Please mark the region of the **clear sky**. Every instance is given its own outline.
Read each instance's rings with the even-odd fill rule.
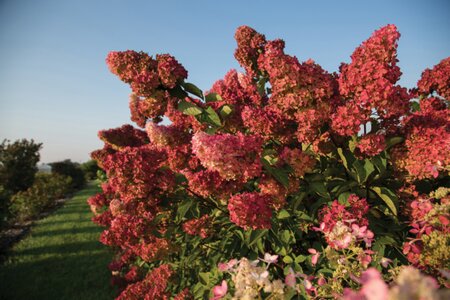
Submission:
[[[129,123],[128,98],[129,88],[109,72],[104,61],[107,53],[112,50],[142,50],[151,54],[171,53],[189,70],[189,80],[205,90],[210,88],[214,81],[223,77],[229,69],[239,67],[233,56],[235,47],[234,32],[239,25],[249,25],[265,35],[268,39],[281,38],[286,41],[287,53],[297,56],[301,61],[311,58],[329,71],[336,71],[341,62],[348,62],[354,49],[376,29],[390,23],[396,24],[402,35],[399,44],[398,55],[403,73],[401,83],[407,87],[414,86],[423,70],[436,64],[443,58],[450,56],[450,1],[395,1],[391,0],[363,1],[323,1],[243,1],[183,0],[177,1],[69,0],[0,0],[0,139],[32,138],[45,145],[41,153],[41,162],[50,162],[68,158],[80,162],[88,160],[90,152],[102,146],[96,135],[98,130]]]

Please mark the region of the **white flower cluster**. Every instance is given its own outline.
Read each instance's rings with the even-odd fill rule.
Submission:
[[[234,284],[235,290],[232,299],[235,300],[246,300],[261,299],[261,292],[263,292],[270,295],[265,299],[279,300],[277,299],[283,300],[286,288],[285,284],[279,279],[270,281],[268,269],[271,263],[276,263],[278,256],[276,255],[265,254],[264,259],[252,261],[250,261],[246,258],[242,258],[239,260],[231,260],[229,263],[219,264],[219,269],[230,273]],[[261,261],[268,264],[265,266],[257,266]]]

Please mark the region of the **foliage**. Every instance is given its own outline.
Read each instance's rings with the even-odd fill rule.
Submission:
[[[89,180],[93,180],[97,178],[97,172],[102,169],[100,169],[96,161],[94,160],[90,160],[80,165],[81,168],[84,173],[86,179]]]
[[[37,174],[34,182],[32,186],[26,190],[14,194],[11,199],[10,210],[11,214],[15,216],[19,220],[26,220],[35,217],[44,209],[54,204],[54,201],[63,197],[70,191],[72,179],[69,177],[57,174],[44,174]]]
[[[42,143],[36,143],[32,140],[21,139],[12,143],[5,139],[0,145],[0,214],[6,216],[8,213],[7,208],[11,195],[29,188],[33,183],[37,169],[36,165],[40,158],[39,151],[42,147]]]
[[[284,40],[266,40],[265,36],[246,26],[239,27],[236,33],[237,49],[234,55],[246,72],[230,71],[206,93],[187,81],[187,71],[170,54],[158,55],[154,58],[145,53],[132,51],[110,52],[107,63],[112,73],[131,86],[130,106],[131,120],[144,130],[128,125],[100,132],[99,136],[105,143],[104,148],[93,152],[92,156],[106,173],[108,180],[102,186],[103,192],[88,200],[96,215],[93,221],[106,228],[99,240],[116,250],[116,256],[110,266],[114,280],[122,290],[119,298],[147,299],[149,294],[155,299],[208,298],[219,299],[236,293],[237,286],[227,284],[236,274],[223,273],[223,264],[234,260],[247,261],[245,270],[253,268],[247,263],[257,259],[267,261],[275,256],[280,258],[271,263],[270,273],[260,269],[249,273],[253,279],[272,282],[249,298],[337,298],[349,289],[359,289],[361,281],[354,280],[372,266],[383,272],[383,280],[391,281],[401,266],[412,264],[444,284],[449,267],[446,251],[450,242],[448,181],[450,167],[448,105],[449,57],[430,70],[426,70],[416,89],[408,90],[397,83],[401,74],[397,61],[397,41],[400,35],[394,25],[388,25],[378,30],[352,54],[350,63],[342,65],[339,74],[330,74],[311,60],[302,63],[284,52]],[[298,287],[290,290],[272,290],[284,283]],[[170,125],[160,125],[164,116],[170,121]]]
[[[34,178],[37,171],[36,165],[40,158],[39,151],[42,147],[42,143],[36,143],[32,140],[21,139],[11,143],[7,140],[4,140],[0,145],[0,182],[4,189],[14,193],[25,190],[33,184]]]
[[[86,182],[86,179],[83,171],[79,164],[71,161],[70,159],[65,160],[57,162],[49,163],[52,168],[52,173],[70,177],[72,181],[71,185],[73,189],[78,189],[84,186]]]

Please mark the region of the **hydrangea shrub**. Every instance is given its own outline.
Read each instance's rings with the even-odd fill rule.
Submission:
[[[99,240],[114,249],[115,257],[109,267],[120,292],[118,299],[269,299],[312,298],[375,299],[376,292],[386,299],[399,299],[399,293],[409,285],[415,285],[410,295],[432,295],[425,299],[438,299],[440,288],[449,286],[450,206],[449,196],[450,130],[449,115],[450,57],[424,72],[415,89],[408,89],[398,84],[401,74],[397,57],[397,45],[400,35],[395,25],[388,25],[378,30],[355,50],[349,63],[342,63],[339,73],[330,73],[311,60],[301,62],[294,56],[285,53],[283,39],[270,40],[250,27],[242,26],[237,29],[235,58],[243,68],[243,73],[232,69],[206,93],[187,81],[188,71],[170,54],[151,56],[143,52],[127,51],[109,53],[106,60],[110,71],[132,87],[129,102],[131,118],[138,128],[128,125],[99,132],[104,147],[91,154],[108,176],[101,193],[88,200],[95,214],[94,221],[105,228]]]

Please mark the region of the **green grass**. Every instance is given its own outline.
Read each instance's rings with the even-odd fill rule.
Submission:
[[[0,266],[0,299],[84,299],[82,300],[93,299],[97,300],[114,298],[113,290],[109,284],[110,271],[106,268],[112,257],[111,252],[97,240],[102,229],[93,224],[91,220],[92,214],[85,200],[90,196],[100,190],[93,182],[79,192],[61,208],[48,217],[37,222],[27,237],[14,246],[4,264]]]

